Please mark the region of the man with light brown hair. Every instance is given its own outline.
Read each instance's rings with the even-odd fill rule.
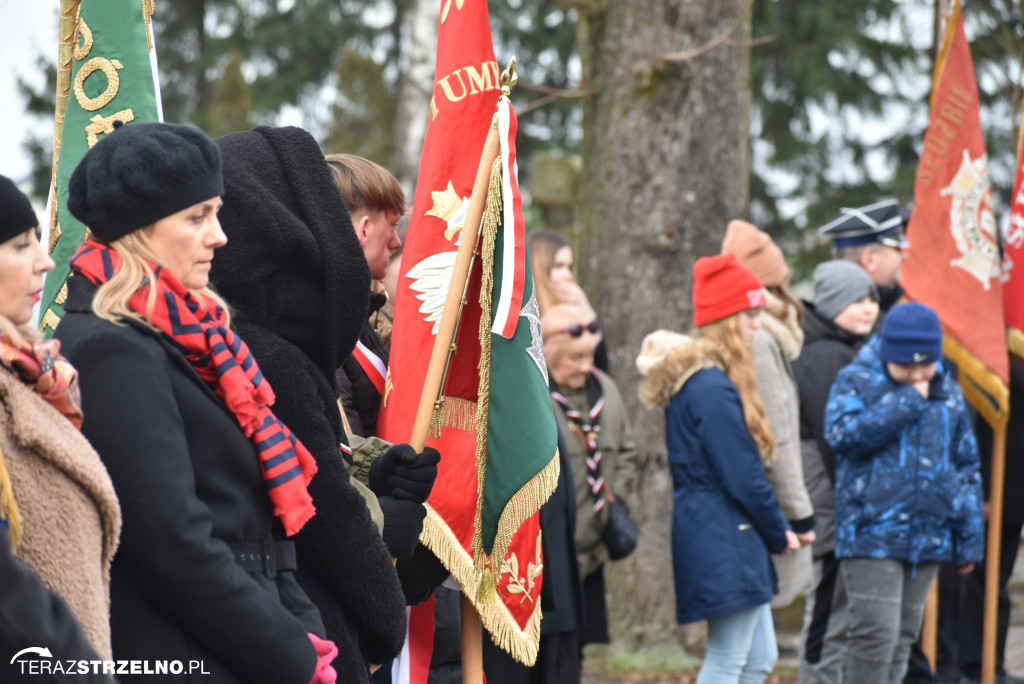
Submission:
[[[402,244],[396,229],[398,222],[407,210],[406,197],[396,178],[387,170],[375,163],[364,158],[348,154],[329,154],[326,158],[335,181],[344,199],[374,280],[384,279],[391,253],[401,248]]]

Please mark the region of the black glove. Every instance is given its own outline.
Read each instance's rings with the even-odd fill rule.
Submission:
[[[448,576],[448,571],[434,554],[423,545],[417,545],[413,553],[410,557],[399,560],[396,566],[397,571],[407,605],[415,605],[424,602]]]
[[[395,498],[423,504],[428,498],[437,475],[437,465],[440,459],[440,454],[436,449],[429,447],[417,454],[409,444],[399,444],[393,446],[375,461],[369,471],[369,481],[371,490],[379,496],[391,496]]]
[[[378,498],[378,502],[383,513],[384,523],[382,537],[391,555],[396,558],[406,558],[412,555],[414,550],[417,545],[426,513],[425,507],[421,504],[388,496]]]

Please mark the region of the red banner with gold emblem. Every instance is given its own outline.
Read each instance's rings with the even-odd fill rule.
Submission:
[[[1004,424],[1007,416],[1009,366],[1004,327],[1000,257],[995,216],[992,207],[988,161],[981,127],[977,85],[959,1],[956,2],[936,64],[931,102],[931,114],[915,181],[915,203],[907,234],[910,243],[901,283],[909,298],[926,304],[938,311],[945,333],[945,355],[958,365],[965,395],[991,425]]]
[[[1012,198],[1010,216],[1006,233],[1003,240],[1003,287],[1004,311],[1007,328],[1007,342],[1010,352],[1024,361],[1024,153],[1024,116],[1022,118],[1017,147],[1017,168]]]
[[[428,442],[443,454],[421,538],[461,585],[495,643],[525,664],[534,663],[539,645],[543,570],[539,507],[554,489],[558,478],[557,432],[550,401],[515,168],[515,117],[501,93],[501,74],[494,56],[486,0],[443,0],[440,16],[434,90],[411,219],[400,268],[388,379],[378,425],[379,435],[393,442],[409,442],[467,215],[470,199],[488,132],[495,126],[501,134],[501,158],[492,168],[478,255],[471,270],[450,362],[446,370],[444,396],[434,410]],[[410,644],[418,637],[410,631]]]

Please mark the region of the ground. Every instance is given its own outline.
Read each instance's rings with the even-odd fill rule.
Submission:
[[[587,647],[582,684],[694,684],[701,664],[700,658],[689,653],[681,646],[671,645],[629,650],[615,647]],[[1022,545],[1011,582],[1011,623],[1007,639],[1005,663],[1008,672],[1024,675],[1024,582],[1024,545]],[[776,613],[777,636],[780,648],[780,659],[775,671],[765,684],[798,684],[796,673],[796,649],[800,607],[795,606],[787,611]]]

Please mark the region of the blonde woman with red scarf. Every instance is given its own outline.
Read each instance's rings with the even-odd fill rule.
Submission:
[[[68,209],[91,229],[91,235],[72,259],[65,314],[56,335],[80,373],[85,418],[82,429],[106,464],[122,505],[124,528],[111,579],[113,656],[119,660],[183,662],[183,672],[162,676],[160,681],[183,682],[201,674],[206,682],[279,684],[334,683],[334,644],[326,640],[319,613],[295,580],[295,549],[289,538],[316,513],[306,488],[317,467],[304,446],[273,413],[274,394],[244,342],[233,332],[225,303],[207,287],[213,252],[227,241],[217,218],[223,187],[219,147],[194,127],[159,123],[121,125],[91,148],[71,176]],[[121,682],[143,681],[146,675],[125,674]]]
[[[708,652],[696,684],[760,684],[770,675],[778,656],[770,603],[779,586],[769,554],[794,552],[801,544],[783,516],[764,471],[774,453],[775,445],[756,383],[752,355],[753,340],[766,299],[761,281],[732,254],[701,258],[695,263],[693,296],[695,335],[691,337],[662,329],[646,336],[636,365],[644,377],[640,395],[646,406],[665,409],[668,458],[673,480],[672,542],[678,623],[708,621]]]
[[[0,337],[0,546],[0,651],[0,680],[13,681],[24,672],[12,656],[29,646],[50,648],[55,658],[110,658],[109,574],[121,524],[117,498],[102,461],[79,430],[82,418],[76,371],[61,354],[58,341],[43,341],[31,323],[34,306],[39,300],[44,277],[55,266],[36,236],[37,217],[27,197],[7,178],[0,176]],[[41,579],[49,592],[34,580]],[[34,576],[20,562],[27,563]]]

